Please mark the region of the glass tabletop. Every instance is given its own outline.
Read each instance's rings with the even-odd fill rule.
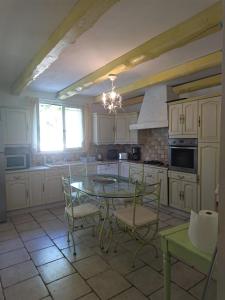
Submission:
[[[136,187],[136,184],[130,182],[125,178],[119,176],[109,175],[90,175],[85,177],[77,176],[72,176],[70,179],[70,183],[73,188],[89,195],[93,196],[109,198],[130,198],[135,196],[133,195],[139,196],[143,196],[143,189]]]

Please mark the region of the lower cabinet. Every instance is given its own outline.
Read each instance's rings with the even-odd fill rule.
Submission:
[[[99,164],[97,167],[97,174],[103,174],[114,175],[118,175],[118,163],[111,163],[106,164]]]
[[[198,164],[199,186],[199,197],[201,205],[201,209],[205,210],[215,210],[215,192],[217,185],[219,181],[219,143],[200,143],[198,147]]]
[[[121,161],[120,163],[119,161],[119,175],[122,177],[128,178],[129,176],[129,162],[125,162]]]
[[[198,212],[199,208],[197,193],[197,180],[196,176],[197,175],[174,172],[169,171],[169,206],[187,211],[193,210]]]
[[[29,172],[29,206],[41,205],[45,203],[44,193],[45,189],[45,172],[43,171],[36,171],[34,172]]]
[[[13,181],[8,181],[6,184],[7,205],[7,210],[20,209],[25,208],[27,207],[29,202],[28,185],[27,181],[22,180],[17,180]]]
[[[63,201],[63,191],[62,182],[62,178],[58,176],[54,177],[50,177],[46,176],[45,181],[45,188],[44,193],[45,203],[51,203],[56,202]]]

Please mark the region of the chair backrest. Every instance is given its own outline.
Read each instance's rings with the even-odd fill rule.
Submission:
[[[62,177],[62,181],[63,189],[64,194],[65,204],[67,208],[71,209],[73,215],[73,205],[71,189],[70,182],[70,177]]]
[[[143,203],[143,198],[147,196],[149,196],[147,198],[149,202],[155,202],[156,206],[157,222],[159,219],[159,215],[160,201],[161,183],[161,179],[159,182],[152,184],[143,184],[145,183],[139,184],[138,182],[136,183],[134,199],[133,200],[133,224],[135,227],[136,213],[136,208],[139,204],[140,206],[140,197],[141,199],[141,203]]]
[[[142,184],[144,181],[144,164],[141,164],[137,166],[130,165],[129,168],[129,182],[133,183],[137,183]]]
[[[75,176],[73,177],[78,176],[86,176],[87,174],[87,166],[84,164],[80,164],[82,165],[77,165],[73,166],[69,165],[69,176],[71,177]]]

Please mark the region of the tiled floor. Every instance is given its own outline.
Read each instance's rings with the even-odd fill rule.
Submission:
[[[77,246],[77,255],[73,257],[73,250],[67,242],[66,233],[66,228],[63,222],[63,206],[51,209],[11,216],[7,224],[0,224],[0,276],[1,280],[0,293],[0,299],[12,300],[43,299],[72,300],[76,299],[85,300],[110,299],[119,300],[163,300],[163,288],[162,255],[155,259],[154,248],[145,248],[139,256],[135,268],[130,267],[132,257],[129,251],[135,248],[135,242],[126,237],[124,239],[123,247],[119,247],[117,253],[111,251],[107,254],[99,250],[97,238],[93,237],[90,230],[83,230],[76,233],[75,238]],[[202,289],[204,285],[205,276],[185,264],[174,259],[172,269],[172,300],[189,300],[200,299]],[[170,209],[162,208],[160,215],[160,225],[161,229],[179,224],[187,221],[187,216],[183,213]],[[211,282],[208,299],[215,299],[215,282]],[[155,240],[155,244],[159,249],[159,240]]]

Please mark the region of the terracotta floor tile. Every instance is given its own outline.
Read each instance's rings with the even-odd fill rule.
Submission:
[[[50,247],[32,252],[30,253],[31,257],[34,262],[35,265],[38,266],[48,263],[55,260],[59,259],[63,257],[62,253],[56,248],[58,247],[52,246]]]
[[[22,281],[35,276],[38,275],[38,272],[32,261],[28,261],[21,263],[2,270],[1,269],[0,273],[2,284],[4,288]]]
[[[80,275],[76,273],[71,275],[70,275],[58,280],[48,284],[48,288],[54,299],[55,300],[73,300],[78,298],[89,293],[91,291],[89,287],[85,282],[80,276]]]
[[[44,236],[47,234],[40,228],[39,228],[29,231],[22,232],[20,235],[23,241],[25,242],[39,237]]]
[[[72,266],[65,258],[61,258],[61,259],[48,263],[39,267],[38,268],[39,271],[45,283],[49,283],[56,280],[71,274],[75,272],[75,270]]]
[[[26,242],[25,241],[25,246],[29,252],[31,252],[42,249],[52,246],[53,246],[53,242],[51,241],[47,235],[46,236],[42,236],[38,238],[30,240]]]
[[[21,249],[14,250],[0,255],[0,269],[2,269],[25,261],[30,260],[30,257],[28,253],[25,248],[21,248]]]
[[[110,267],[100,256],[96,255],[94,255],[76,262],[74,263],[73,264],[78,272],[80,273],[82,277],[86,279],[91,277],[99,273],[106,271]]]
[[[4,290],[6,298],[6,300],[16,300],[14,299],[22,300],[26,300],[30,299],[34,300],[38,300],[46,296],[48,296],[49,293],[44,284],[39,276],[32,278],[12,286],[7,288]]]
[[[87,281],[89,285],[93,288],[97,295],[103,300],[109,299],[110,298],[116,295],[129,288],[130,286],[129,282],[124,279],[120,274],[114,271],[110,270],[105,272],[104,272],[91,278]]]
[[[9,240],[2,242],[0,242],[0,254],[4,254],[3,253],[11,251],[16,249],[23,248],[24,246],[21,240],[19,239],[21,238],[17,238]]]
[[[126,276],[126,279],[129,281],[146,296],[149,295],[163,286],[163,278],[160,274],[149,267],[147,266],[133,272]]]

